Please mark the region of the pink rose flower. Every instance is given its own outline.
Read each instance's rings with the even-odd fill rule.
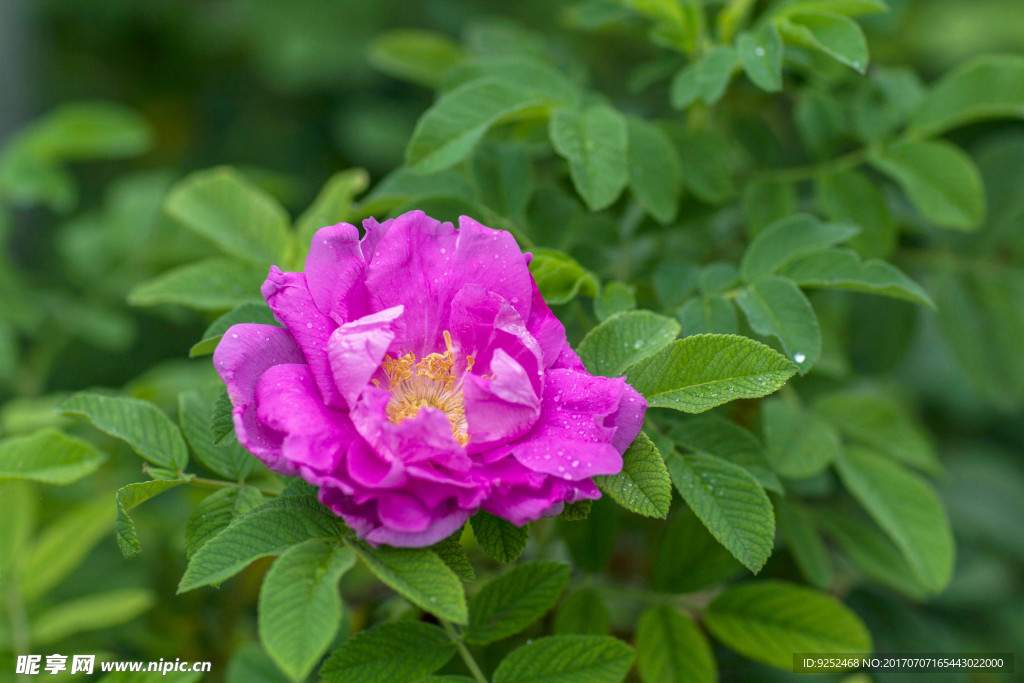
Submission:
[[[228,388],[237,436],[243,445],[276,472],[301,477],[319,487],[319,499],[369,543],[411,547],[429,546],[455,532],[480,508],[518,525],[560,512],[564,504],[601,497],[590,477],[620,472],[623,452],[640,431],[647,403],[623,380],[590,375],[566,342],[565,329],[545,304],[527,266],[529,261],[511,235],[462,216],[459,229],[415,211],[384,222],[364,221],[365,237],[349,223],[326,227],[315,234],[304,273],[283,272],[273,266],[261,291],[282,326],[239,324],[227,330],[214,355],[215,367]]]

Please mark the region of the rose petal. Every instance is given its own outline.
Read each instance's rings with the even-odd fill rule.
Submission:
[[[327,353],[335,385],[348,406],[352,408],[372,377],[378,370],[388,349],[403,326],[400,319],[405,308],[400,305],[340,325],[331,335],[327,344]]]

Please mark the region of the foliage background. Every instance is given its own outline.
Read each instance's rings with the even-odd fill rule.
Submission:
[[[298,216],[335,171],[361,166],[368,171],[370,188],[402,164],[416,121],[435,99],[432,89],[402,81],[373,42],[388,30],[412,26],[442,32],[477,54],[496,56],[536,50],[627,112],[701,127],[711,111],[728,111],[728,134],[746,149],[747,158],[729,158],[723,181],[705,154],[683,160],[725,189],[685,193],[678,216],[662,228],[627,198],[605,211],[588,212],[573,195],[560,163],[537,152],[538,140],[524,133],[542,181],[519,218],[510,220],[534,245],[565,250],[602,282],[627,282],[642,306],[684,317],[682,303],[658,289],[659,266],[738,262],[748,232],[795,209],[825,214],[813,174],[794,176],[795,201],[777,213],[749,189],[755,169],[811,167],[859,148],[856,116],[883,110],[849,68],[812,60],[787,79],[785,93],[769,101],[738,75],[718,110],[698,105],[680,113],[668,106],[668,81],[686,60],[648,40],[648,23],[634,13],[598,12],[600,3],[294,0],[151,1],[25,0],[0,5],[0,136],[8,162],[0,230],[5,246],[0,283],[0,437],[15,437],[53,426],[89,440],[111,455],[97,473],[69,487],[0,484],[0,540],[30,529],[23,558],[47,539],[67,551],[41,559],[54,569],[29,608],[41,610],[97,592],[114,591],[106,605],[40,644],[41,651],[112,652],[124,658],[213,660],[214,679],[251,680],[253,667],[275,676],[256,639],[255,605],[266,559],[220,588],[174,595],[185,566],[184,526],[206,491],[189,486],[155,499],[134,514],[144,552],[124,561],[109,530],[114,520],[113,491],[140,478],[140,460],[124,445],[53,409],[72,392],[100,386],[153,402],[173,416],[181,393],[210,379],[208,359],[188,360],[189,350],[216,315],[171,305],[130,306],[128,292],[170,268],[218,253],[161,211],[168,188],[192,171],[228,163]],[[891,225],[894,245],[860,244],[866,256],[885,256],[925,286],[938,312],[893,299],[824,291],[811,296],[825,343],[816,370],[794,383],[804,400],[851,387],[896,404],[909,426],[901,432],[928,460],[957,540],[956,572],[948,588],[925,600],[901,568],[876,567],[833,552],[827,585],[868,624],[877,652],[1021,651],[1024,642],[1022,404],[1024,397],[1024,272],[1022,268],[1024,133],[1020,122],[998,118],[956,128],[945,137],[968,152],[980,170],[987,197],[986,218],[974,232],[943,229],[916,211],[892,184],[884,185],[882,223]],[[669,523],[645,520],[602,503],[587,522],[538,525],[525,555],[570,559],[579,567],[570,591],[597,590],[607,606],[610,631],[632,643],[640,611],[654,601],[700,611],[710,596],[674,587],[671,569],[716,555],[687,556],[699,534],[678,499]],[[891,0],[888,14],[858,17],[870,44],[873,77],[886,67],[907,67],[927,84],[981,53],[1024,52],[1024,7],[1013,0]],[[9,161],[20,131],[58,106],[86,99],[126,106],[117,135],[92,148],[88,132],[67,128],[62,164],[26,170]],[[407,612],[408,606],[359,569],[341,584],[350,604],[343,633]],[[790,676],[715,646],[721,680],[787,680]],[[559,311],[575,343],[597,321],[589,297],[572,297]],[[760,575],[815,583],[784,540]],[[836,495],[836,478],[822,475],[788,485],[804,501],[828,500]],[[410,195],[380,206],[388,212],[411,200],[447,216],[466,202]],[[721,414],[756,428],[757,403],[740,402]],[[0,679],[13,670],[4,619],[0,619]],[[490,670],[509,648],[490,645],[477,654]],[[471,547],[488,577],[499,568]],[[550,632],[559,617],[550,617],[527,635]],[[913,87],[893,76],[897,95]],[[751,120],[770,121],[771,136]],[[618,306],[606,285],[604,305]],[[969,681],[963,673],[933,678]]]

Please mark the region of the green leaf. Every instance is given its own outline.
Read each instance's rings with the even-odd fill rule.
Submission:
[[[592,297],[597,294],[598,282],[594,275],[585,270],[579,263],[565,253],[554,250],[541,248],[534,251],[534,257],[529,266],[530,270],[543,297],[548,304],[555,305],[568,303],[580,295]]]
[[[888,5],[882,0],[798,0],[779,9],[779,16],[785,16],[789,14],[810,11],[829,12],[849,16],[855,16],[876,13],[888,12]]]
[[[879,187],[862,173],[854,170],[816,176],[814,185],[816,200],[822,211],[831,219],[858,226],[861,230],[860,234],[851,237],[849,243],[866,257],[885,258],[890,256],[895,248],[898,235],[898,227],[890,212],[885,196]]]
[[[332,539],[341,535],[343,529],[337,518],[319,503],[312,494],[281,496],[239,517],[226,528],[201,546],[191,558],[178,587],[178,592],[182,593],[206,585],[217,584],[234,575],[259,558],[282,553],[291,546],[312,539]]]
[[[291,547],[275,560],[263,581],[259,594],[258,619],[260,641],[278,666],[294,681],[304,680],[331,643],[341,622],[343,606],[337,585],[342,575],[355,564],[356,556],[342,545],[307,541]]]
[[[682,193],[682,170],[680,158],[670,138],[657,126],[638,117],[627,116],[629,184],[639,203],[649,214],[662,224],[670,223],[676,218]]]
[[[623,455],[623,467],[620,473],[613,475],[594,476],[593,480],[603,492],[610,496],[626,509],[641,515],[663,519],[667,516],[671,502],[671,481],[660,453],[648,436],[641,432]]]
[[[761,485],[743,468],[714,456],[699,453],[689,456],[672,455],[666,462],[673,481],[683,498],[715,538],[752,572],[758,573],[771,553],[775,530],[775,521],[771,504]]]
[[[0,442],[0,483],[6,480],[26,480],[56,485],[68,485],[95,472],[108,456],[85,442],[67,436],[55,430],[45,429],[29,436],[6,439]]]
[[[694,195],[703,201],[712,204],[723,204],[729,201],[735,192],[730,165],[731,148],[728,139],[705,129],[699,132],[693,131],[684,132],[676,138],[677,148],[682,164],[684,184]]]
[[[190,391],[179,395],[179,417],[181,429],[197,459],[206,467],[227,479],[236,482],[245,479],[251,471],[257,460],[236,441],[232,441],[222,446],[215,445],[210,425],[210,417],[217,399],[223,390],[215,387],[211,387],[204,391]]]
[[[406,151],[406,163],[410,170],[422,174],[435,173],[446,169],[468,157],[487,131],[496,124],[544,104],[538,96],[496,80],[484,79],[467,83],[445,94],[419,119]]]
[[[158,467],[181,471],[188,464],[188,450],[180,430],[167,416],[151,403],[132,398],[112,397],[86,393],[79,393],[60,404],[61,412],[87,417],[101,431],[127,442],[141,457]]]
[[[568,581],[570,570],[568,565],[552,562],[533,561],[521,564],[485,585],[469,604],[469,624],[464,634],[465,640],[470,643],[485,644],[497,641],[521,631],[541,617],[556,604]]]
[[[493,675],[493,683],[578,683],[583,680],[589,683],[619,683],[624,679],[632,665],[634,657],[633,649],[618,639],[606,636],[576,635],[561,635],[540,638],[513,651],[501,663]]]
[[[39,120],[30,125],[22,134],[33,156],[50,162],[131,157],[145,152],[152,146],[153,138],[152,130],[146,120],[133,110],[117,104],[97,101],[85,101],[61,105]]]
[[[671,107],[681,110],[687,108],[700,97],[701,91],[699,78],[700,62],[688,64],[677,72],[670,84],[669,96]]]
[[[82,562],[99,541],[108,535],[114,519],[114,510],[107,496],[103,498],[85,502],[63,512],[40,533],[33,544],[17,557],[21,564],[19,586],[22,598],[27,603],[44,594],[70,575]]]
[[[312,203],[295,222],[296,233],[300,249],[305,253],[316,231],[323,227],[330,226],[349,220],[352,215],[352,205],[356,196],[365,191],[370,183],[369,175],[364,169],[354,168],[335,173],[324,185]]]
[[[363,542],[346,541],[379,579],[419,607],[438,616],[460,624],[467,624],[468,616],[464,591],[459,579],[436,554],[428,548],[395,548],[384,546],[375,549]]]
[[[969,156],[957,147],[944,141],[899,142],[872,158],[872,164],[895,181],[922,215],[928,220],[942,227],[968,231],[976,230],[982,223],[985,215],[985,197],[979,171]]]
[[[839,437],[829,424],[814,416],[806,413],[796,402],[774,397],[761,402],[761,421],[766,444],[765,454],[774,469],[782,476],[792,478],[804,478],[813,476],[821,472],[838,457],[841,447]]]
[[[210,429],[212,441],[215,445],[221,445],[229,436],[233,435],[234,430],[233,415],[233,406],[225,389],[220,394],[216,400],[210,419]]]
[[[212,354],[216,348],[227,329],[236,324],[251,323],[270,325],[279,325],[269,307],[264,303],[251,302],[242,304],[216,319],[204,332],[200,341],[195,344],[190,348],[189,357],[193,358]]]
[[[862,73],[866,71],[868,60],[868,50],[864,33],[858,24],[846,16],[825,12],[814,12],[808,11],[793,14],[775,21],[782,35],[788,43],[818,50],[836,60]]]
[[[829,588],[832,582],[832,572],[827,550],[815,527],[811,511],[782,497],[778,497],[774,501],[778,528],[798,567],[809,583],[823,590]]]
[[[688,507],[682,506],[671,514],[658,543],[651,567],[652,586],[657,590],[673,593],[692,593],[723,582],[743,571],[743,567],[724,546],[715,539],[696,515]]]
[[[319,671],[320,677],[331,683],[379,683],[384,680],[393,683],[412,683],[442,667],[456,653],[456,646],[442,629],[430,624],[414,621],[398,621],[383,624],[359,633],[347,641],[329,657]]]
[[[677,341],[627,368],[627,382],[645,397],[650,407],[665,407],[697,414],[737,398],[757,398],[773,392],[795,374],[797,367],[772,349],[751,339],[733,335],[696,335]]]
[[[707,104],[712,105],[718,102],[724,94],[737,64],[738,56],[736,51],[733,47],[726,45],[719,45],[709,50],[700,61],[697,71],[697,79],[703,101]]]
[[[769,92],[779,92],[782,88],[782,75],[784,47],[775,24],[766,23],[753,33],[741,33],[737,40],[738,57],[743,68],[749,78],[757,87]]]
[[[574,593],[566,599],[558,609],[554,620],[553,631],[555,635],[574,634],[607,635],[611,632],[611,617],[599,592],[591,588],[585,588]]]
[[[473,162],[474,175],[483,201],[502,216],[510,217],[520,215],[525,209],[535,186],[533,166],[522,146],[509,144],[503,145],[485,145],[474,155]]]
[[[584,499],[574,503],[566,504],[558,517],[567,521],[580,521],[588,519],[591,510],[593,505],[593,501],[589,499]]]
[[[857,227],[850,225],[823,223],[816,218],[806,214],[797,214],[778,221],[761,230],[747,248],[741,261],[740,272],[744,280],[750,282],[775,273],[792,261],[807,253],[821,250],[838,243],[848,240],[860,231]]]
[[[724,334],[735,334],[738,330],[737,316],[734,306],[730,300],[719,294],[703,294],[692,298],[684,305],[679,315],[684,335],[688,336],[711,333]]]
[[[249,182],[233,169],[225,166],[191,174],[172,188],[167,198],[165,207],[168,214],[188,229],[211,241],[227,254],[261,265],[281,262],[287,256],[290,220],[287,213],[276,200]]]
[[[931,474],[941,474],[942,467],[926,429],[905,406],[893,398],[882,393],[869,391],[845,391],[824,395],[815,402],[815,412],[835,427],[847,438],[865,445],[896,460]]]
[[[753,433],[724,418],[711,416],[702,416],[673,427],[671,437],[676,444],[694,452],[704,452],[732,462],[743,467],[755,477],[763,487],[782,493],[783,489],[778,477],[769,465],[762,451],[761,443]]]
[[[834,540],[843,553],[864,576],[918,601],[924,600],[930,592],[918,580],[895,544],[879,529],[869,522],[860,520],[844,511],[816,510],[815,518],[829,537]]]
[[[484,80],[495,81],[538,97],[547,105],[575,106],[580,98],[579,88],[565,73],[546,60],[535,56],[520,54],[507,55],[478,59],[452,69],[444,78],[444,89],[449,90],[459,87],[469,82]]]
[[[528,541],[529,529],[525,525],[520,527],[484,511],[480,511],[470,518],[470,522],[478,542],[486,554],[493,559],[508,564],[513,562],[521,555]]]
[[[806,297],[793,281],[780,277],[768,276],[749,284],[735,299],[744,312],[752,329],[759,334],[776,337],[780,342],[785,353],[799,365],[801,374],[808,372],[814,365],[821,353],[821,331],[814,311]]]
[[[433,552],[464,582],[473,582],[476,578],[475,571],[460,540],[465,527],[461,527],[455,533],[430,547]]]
[[[614,314],[632,310],[636,308],[634,287],[618,281],[610,281],[603,286],[594,300],[594,312],[600,321],[604,321]]]
[[[717,679],[717,666],[709,644],[697,626],[688,618],[671,606],[664,605],[649,608],[642,614],[638,623],[636,639],[637,655],[637,667],[643,683],[714,683]]]
[[[986,55],[975,59],[948,73],[935,84],[922,100],[911,119],[908,133],[920,137],[931,137],[966,124],[992,118],[1024,118],[1024,58],[1018,55]]]
[[[811,253],[790,262],[781,272],[782,276],[805,288],[842,289],[892,297],[935,308],[935,304],[925,290],[894,266],[876,259],[862,261],[856,252],[851,250],[832,249],[824,251]]]
[[[596,104],[583,109],[557,109],[551,119],[549,132],[555,151],[569,162],[572,181],[577,191],[591,210],[595,211],[608,207],[616,200],[629,181],[628,168],[628,131],[625,117],[612,107],[602,104]]]
[[[567,545],[575,565],[584,571],[593,573],[600,572],[608,562],[614,550],[620,522],[620,508],[609,498],[603,497],[595,501],[591,501],[589,515],[583,521],[571,521],[559,520],[558,524],[559,534]]]
[[[156,602],[156,597],[150,590],[137,588],[124,588],[71,599],[52,607],[32,619],[31,641],[39,645],[49,645],[76,633],[107,628],[127,622],[152,608]]]
[[[262,301],[260,288],[267,275],[267,269],[224,258],[213,258],[177,267],[135,287],[127,296],[128,303],[135,306],[148,306],[160,304],[176,304],[200,310],[223,310],[233,308],[245,303]]]
[[[953,538],[942,503],[930,485],[895,462],[866,449],[851,447],[837,462],[837,470],[844,485],[870,515],[894,541],[916,576],[929,591],[939,592],[950,582],[954,561]]]
[[[446,72],[466,59],[466,55],[459,45],[441,33],[419,29],[394,29],[375,37],[367,53],[367,60],[371,66],[388,75],[430,88],[438,88]]]
[[[749,658],[781,669],[792,670],[794,653],[870,654],[872,648],[870,635],[858,617],[847,607],[830,596],[810,589],[780,581],[766,580],[731,587],[716,597],[705,611],[705,623],[713,635],[730,648]]]
[[[141,550],[134,523],[127,513],[132,508],[167,490],[188,482],[193,476],[173,479],[164,479],[130,484],[123,487],[118,490],[115,497],[117,512],[115,527],[117,542],[123,556],[128,559],[138,554]]]
[[[200,547],[242,515],[259,506],[263,501],[260,491],[253,486],[232,486],[217,491],[204,499],[189,518],[186,529],[186,555],[190,560]]]
[[[610,377],[621,376],[629,366],[652,354],[673,341],[680,332],[680,325],[676,320],[644,310],[621,312],[611,316],[591,330],[580,343],[577,350],[589,372],[596,375]]]

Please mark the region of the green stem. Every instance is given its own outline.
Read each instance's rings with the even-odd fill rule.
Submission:
[[[451,623],[441,617],[440,622],[457,648],[461,657],[475,680],[479,683],[488,683],[487,679],[460,636]]]
[[[246,486],[243,482],[234,482],[197,477],[193,477],[188,483],[202,488],[215,489]],[[270,497],[277,497],[280,493],[259,487],[255,487],[264,495]]]
[[[755,179],[782,182],[794,182],[812,179],[821,174],[838,172],[855,168],[861,165],[867,161],[871,153],[870,149],[864,148],[821,163],[783,169],[773,169],[760,172],[755,175]]]

